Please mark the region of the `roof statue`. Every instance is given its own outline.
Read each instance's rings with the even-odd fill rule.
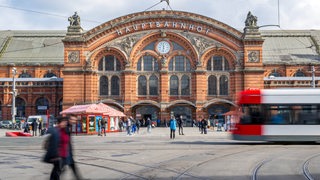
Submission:
[[[249,11],[247,15],[247,17],[245,21],[245,26],[248,27],[248,26],[252,27],[256,27],[257,25],[257,17],[253,15],[251,15],[253,14]]]
[[[70,21],[70,26],[80,26],[80,17],[77,13],[76,11],[74,14],[75,15],[70,16],[68,19],[69,23]]]

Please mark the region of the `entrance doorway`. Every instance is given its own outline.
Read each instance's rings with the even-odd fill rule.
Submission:
[[[143,117],[144,122],[144,126],[146,126],[146,123],[147,121],[149,117],[151,121],[152,119],[152,115],[150,114],[144,114]]]
[[[153,106],[149,106],[151,105],[147,106],[141,106],[137,108],[135,112],[136,116],[136,120],[137,119],[141,120],[143,126],[147,125],[146,124],[147,119],[150,118],[151,121],[155,122],[158,118],[159,109]]]
[[[192,127],[192,111],[190,107],[182,106],[176,106],[171,109],[171,111],[177,120],[181,118],[182,118],[182,119],[184,123],[183,125],[188,127]]]

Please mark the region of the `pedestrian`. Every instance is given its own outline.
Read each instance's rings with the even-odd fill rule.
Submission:
[[[131,135],[131,127],[132,123],[131,125],[131,120],[129,117],[127,120],[127,124],[126,128],[127,132],[127,135]]]
[[[139,130],[141,125],[141,121],[138,119],[137,118],[136,125],[137,134],[139,134]]]
[[[31,125],[33,133],[33,136],[37,136],[37,134],[38,124],[36,119],[34,119]]]
[[[204,119],[202,119],[201,122],[201,134],[207,134],[207,121]]]
[[[103,135],[106,136],[106,126],[107,122],[106,117],[104,118],[102,118],[101,123],[101,133],[105,134]]]
[[[136,132],[136,123],[135,119],[132,118],[134,117],[130,116],[132,126],[131,131],[134,135]]]
[[[68,136],[66,131],[67,123],[67,118],[65,117],[58,117],[57,120],[57,126],[48,130],[49,137],[45,140],[44,147],[47,150],[43,160],[45,162],[53,164],[53,168],[50,175],[50,180],[60,180],[60,176],[62,172],[62,169],[66,161],[67,155],[68,157],[68,152],[69,136]]]
[[[150,133],[151,133],[152,126],[152,122],[150,118],[148,118],[146,123],[147,125],[147,132]]]
[[[77,123],[77,116],[73,114],[70,114],[68,118],[67,131],[66,131],[69,137],[69,144],[68,149],[69,151],[66,163],[71,169],[73,173],[75,178],[78,180],[82,179],[77,167],[74,160],[73,155],[74,155],[73,151],[73,147],[71,135],[72,129],[72,125]]]
[[[24,133],[30,133],[30,129],[29,124],[27,121],[24,123]]]
[[[183,130],[183,120],[181,115],[178,119],[179,133],[179,135],[184,135]]]
[[[98,124],[97,122],[98,130],[98,136],[102,136],[101,131],[101,118],[98,118]]]
[[[42,134],[42,122],[43,121],[39,120],[38,131],[39,129],[39,136],[43,135]]]
[[[175,118],[173,117],[175,116],[171,116],[171,118],[169,122],[170,130],[170,139],[175,139],[175,135],[176,127],[177,123]]]

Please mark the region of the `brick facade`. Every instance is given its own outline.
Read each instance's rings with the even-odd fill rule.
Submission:
[[[28,80],[27,84],[17,86],[19,93],[17,97],[22,98],[25,102],[25,116],[36,113],[36,100],[40,97],[45,97],[49,102],[48,109],[51,114],[58,115],[61,108],[65,109],[76,104],[84,104],[102,102],[112,106],[122,111],[127,115],[136,117],[140,119],[150,117],[154,119],[169,120],[171,114],[177,115],[183,115],[186,120],[205,118],[210,118],[214,115],[219,115],[236,108],[236,102],[239,92],[245,89],[250,88],[310,87],[310,80],[274,79],[272,75],[277,72],[283,77],[293,77],[298,71],[304,73],[307,77],[311,77],[310,67],[314,65],[316,70],[315,76],[319,69],[319,63],[304,63],[296,64],[264,62],[264,39],[256,24],[246,24],[243,33],[223,23],[204,16],[186,12],[164,10],[135,13],[120,17],[100,25],[86,32],[82,30],[80,24],[69,26],[66,35],[61,38],[63,43],[63,54],[62,65],[56,66],[50,66],[44,62],[33,66],[15,63],[3,65],[0,70],[1,77],[11,77],[11,69],[14,65],[19,70],[18,74],[28,72],[32,77],[41,78],[50,70],[60,78],[64,78],[62,82],[55,81],[50,84],[36,84]],[[1,86],[2,119],[10,119],[11,109],[10,105],[12,100],[10,79]],[[147,57],[156,61],[157,65],[150,67],[158,70],[146,71],[138,69],[148,65],[143,63]],[[162,53],[157,50],[157,44],[161,41],[166,41],[171,45],[168,53]],[[139,80],[142,76],[147,78],[146,85],[146,94],[139,94]],[[157,95],[150,95],[151,76],[157,78]],[[171,62],[185,62],[183,68],[190,66],[189,71],[169,69],[178,65]],[[173,82],[173,77],[178,79],[178,94],[172,95]],[[183,89],[182,78],[187,78],[188,88]],[[213,83],[215,88],[209,88],[209,81]],[[101,83],[103,78],[107,79],[106,84]],[[111,71],[106,68],[120,68]],[[187,91],[186,95],[182,93],[182,89]],[[271,33],[268,38],[275,38]]]

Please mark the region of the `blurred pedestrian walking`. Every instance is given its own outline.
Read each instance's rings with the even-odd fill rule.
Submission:
[[[72,131],[72,125],[76,125],[77,123],[77,116],[73,114],[71,114],[70,116],[69,114],[68,120],[67,131],[66,131],[69,137],[69,145],[68,147],[69,151],[67,159],[66,164],[67,165],[71,168],[74,175],[77,180],[78,180],[82,179],[79,171],[75,163],[73,156],[74,155],[73,151],[73,147],[71,135]]]
[[[66,131],[67,123],[67,118],[65,117],[58,117],[57,120],[57,126],[48,130],[49,137],[44,141],[44,148],[47,150],[43,160],[44,162],[51,163],[53,164],[53,168],[50,175],[50,180],[60,180],[60,176],[62,171],[63,166],[68,156],[68,152],[69,136],[68,136]]]

